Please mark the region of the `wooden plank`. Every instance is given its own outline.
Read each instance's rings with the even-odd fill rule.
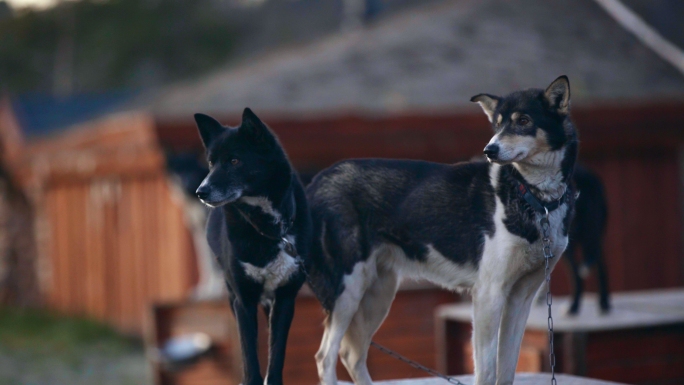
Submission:
[[[619,383],[592,379],[563,374],[556,374],[558,384],[567,385],[619,385]],[[515,376],[514,385],[546,385],[550,383],[550,374],[528,373],[520,373]],[[441,385],[445,384],[444,380],[436,378],[422,378],[414,380],[402,380],[384,381],[376,382],[377,385]],[[466,384],[474,384],[474,378],[471,374],[470,376],[457,376],[454,378]]]
[[[125,328],[125,321],[122,313],[123,309],[122,302],[126,300],[122,296],[121,287],[126,285],[126,281],[121,281],[122,267],[119,256],[118,237],[117,231],[118,225],[118,218],[116,206],[104,204],[101,207],[105,225],[104,238],[104,244],[105,258],[107,262],[107,286],[108,290],[107,307],[107,319],[114,325],[120,328]]]
[[[128,330],[140,331],[143,307],[141,302],[142,298],[140,291],[139,274],[137,270],[136,256],[134,250],[134,241],[131,229],[132,222],[137,220],[131,206],[131,197],[127,190],[125,195],[122,190],[121,198],[115,202],[118,222],[115,230],[117,235],[119,259],[121,268],[118,278],[123,284],[121,287],[121,310],[125,325]],[[118,187],[119,186],[136,182],[129,180],[117,183]]]
[[[60,310],[65,312],[69,310],[70,299],[69,280],[69,263],[70,259],[69,244],[68,219],[69,208],[68,207],[68,192],[66,188],[59,189],[58,215],[55,219],[54,226],[60,229],[60,237],[61,241],[59,244],[60,248],[58,253],[59,257],[58,262],[60,266],[60,273],[57,288],[61,294],[60,299]]]
[[[48,296],[50,305],[57,309],[62,309],[64,305],[64,301],[63,297],[66,293],[62,286],[64,270],[63,264],[66,260],[63,256],[63,248],[66,240],[63,234],[66,229],[62,226],[57,225],[62,211],[61,206],[61,190],[57,189],[51,189],[47,191],[47,206],[46,212],[48,225],[50,234],[50,242],[51,244],[49,248],[52,276]]]
[[[85,253],[85,245],[83,241],[86,221],[85,214],[85,198],[86,200],[85,187],[81,184],[74,184],[69,186],[68,194],[69,200],[69,218],[67,222],[67,229],[69,236],[70,255],[68,256],[69,264],[69,281],[71,302],[69,310],[71,314],[85,315],[88,287],[86,287],[86,278],[89,273],[87,270],[88,266],[84,263]]]
[[[585,299],[582,313],[573,317],[560,315],[558,309],[564,308],[570,301],[570,297],[560,297],[554,298],[554,331],[559,332],[587,332],[648,327],[684,323],[684,289],[676,289],[627,292],[614,294],[613,299],[614,310],[608,315],[602,315],[599,310],[598,301],[596,295],[588,295]],[[472,319],[472,305],[467,303],[440,306],[437,310],[437,316],[443,319],[470,323]],[[547,331],[547,307],[542,305],[533,305],[527,323],[526,329]]]
[[[147,273],[147,288],[151,302],[163,300],[162,290],[160,280],[164,278],[160,274],[162,264],[164,260],[164,256],[161,251],[160,240],[157,231],[157,223],[160,219],[155,199],[161,193],[155,180],[151,178],[141,182],[141,191],[139,197],[143,207],[141,212],[142,218],[140,218],[143,225],[142,233],[145,240],[144,246],[145,262],[145,270]]]
[[[144,245],[148,241],[144,236],[143,232],[144,220],[143,216],[144,214],[142,197],[144,185],[144,181],[137,178],[133,179],[132,178],[123,180],[124,190],[124,194],[121,201],[126,203],[125,209],[122,205],[122,211],[125,210],[126,219],[124,225],[128,232],[127,234],[130,244],[130,253],[131,253],[136,295],[136,327],[140,329],[143,325],[139,322],[144,316],[150,303],[153,303],[153,298],[150,297],[148,283],[148,278],[152,272],[146,270],[146,260],[154,256],[144,254]]]

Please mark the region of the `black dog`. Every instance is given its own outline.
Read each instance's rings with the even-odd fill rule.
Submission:
[[[599,292],[599,302],[601,311],[607,313],[610,309],[610,305],[607,274],[603,254],[603,241],[605,234],[607,222],[607,202],[603,185],[599,177],[584,166],[578,165],[575,170],[574,181],[580,195],[576,202],[575,216],[569,234],[569,243],[565,253],[566,260],[570,263],[574,281],[574,288],[573,301],[567,313],[573,316],[579,312],[581,298],[584,288],[584,281],[587,277],[592,266],[596,265],[598,274]],[[578,246],[582,248],[583,262],[581,266],[575,255]]]
[[[209,216],[207,235],[208,243],[224,271],[233,311],[238,322],[244,369],[244,385],[263,385],[257,354],[257,307],[260,302],[269,316],[270,336],[270,350],[266,384],[281,384],[287,338],[294,312],[296,294],[305,281],[304,262],[311,239],[311,221],[303,188],[286,155],[275,136],[250,109],[244,109],[241,126],[234,128],[224,127],[208,115],[196,114],[195,118],[206,150],[210,172],[197,190],[197,195],[204,203],[213,208]]]

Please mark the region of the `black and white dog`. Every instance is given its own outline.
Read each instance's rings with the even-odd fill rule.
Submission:
[[[484,151],[490,162],[448,165],[418,161],[372,159],[343,161],[321,172],[307,189],[314,229],[311,257],[313,265],[309,272],[312,288],[329,314],[323,339],[316,358],[321,384],[336,384],[336,363],[338,354],[356,384],[372,384],[366,364],[367,353],[371,339],[387,314],[402,276],[426,279],[449,289],[467,288],[472,291],[474,305],[473,338],[476,384],[512,384],[525,324],[535,293],[546,276],[540,221],[548,213],[553,255],[560,256],[566,247],[575,196],[570,185],[578,149],[577,135],[569,115],[570,93],[568,78],[562,75],[546,89],[529,89],[501,97],[483,94],[473,97],[472,101],[479,103],[492,124],[495,134]],[[558,256],[549,262],[555,266]]]
[[[305,280],[304,263],[311,240],[311,221],[304,190],[277,138],[250,109],[244,109],[241,126],[234,128],[224,127],[208,115],[196,114],[195,119],[206,150],[210,171],[197,190],[197,196],[206,204],[214,208],[209,215],[207,237],[209,245],[224,271],[233,311],[237,319],[243,358],[245,385],[281,384],[287,337],[294,313],[295,297]],[[266,381],[261,377],[257,353],[257,308],[261,303],[269,317],[270,331],[270,350]]]

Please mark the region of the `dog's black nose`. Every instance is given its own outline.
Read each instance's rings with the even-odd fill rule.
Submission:
[[[196,191],[196,196],[201,200],[205,201],[209,198],[210,192],[208,188],[205,187],[207,186],[200,186]]]
[[[492,159],[496,159],[498,156],[500,148],[497,144],[488,144],[484,149],[484,153],[488,158]]]

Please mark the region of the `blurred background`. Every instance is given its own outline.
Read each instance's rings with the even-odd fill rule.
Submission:
[[[242,108],[249,106],[276,132],[305,183],[320,170],[341,159],[355,157],[392,157],[455,163],[479,155],[492,134],[486,118],[468,99],[478,93],[502,94],[521,88],[544,87],[562,73],[570,77],[574,118],[581,138],[580,160],[602,179],[610,213],[602,247],[612,293],[667,293],[667,302],[655,314],[678,314],[666,322],[668,329],[646,334],[640,328],[628,345],[583,346],[582,360],[609,352],[600,366],[563,366],[566,372],[631,383],[684,384],[684,296],[674,296],[684,285],[682,170],[684,166],[684,3],[680,0],[92,0],[0,0],[0,384],[238,384],[240,364],[232,315],[224,302],[221,279],[203,241],[204,212],[192,193],[207,171],[192,114],[206,112],[228,125],[238,125]],[[439,306],[462,300],[457,296],[421,282],[404,285],[377,340],[424,364],[457,373],[467,371],[468,363],[449,370],[444,330],[435,314]],[[300,297],[288,349],[285,378],[292,384],[316,383],[313,355],[321,338],[323,314],[315,300],[304,290]],[[156,350],[170,337],[197,330],[211,335],[215,347],[211,355],[181,369],[165,367]],[[368,362],[374,379],[424,376],[420,372],[373,351]],[[559,264],[553,279],[554,294],[571,294],[573,278],[565,264]],[[532,351],[526,370],[545,370],[541,351]],[[617,301],[609,317],[631,318]],[[647,359],[615,352],[647,349]],[[596,292],[595,273],[587,282],[587,291]]]

